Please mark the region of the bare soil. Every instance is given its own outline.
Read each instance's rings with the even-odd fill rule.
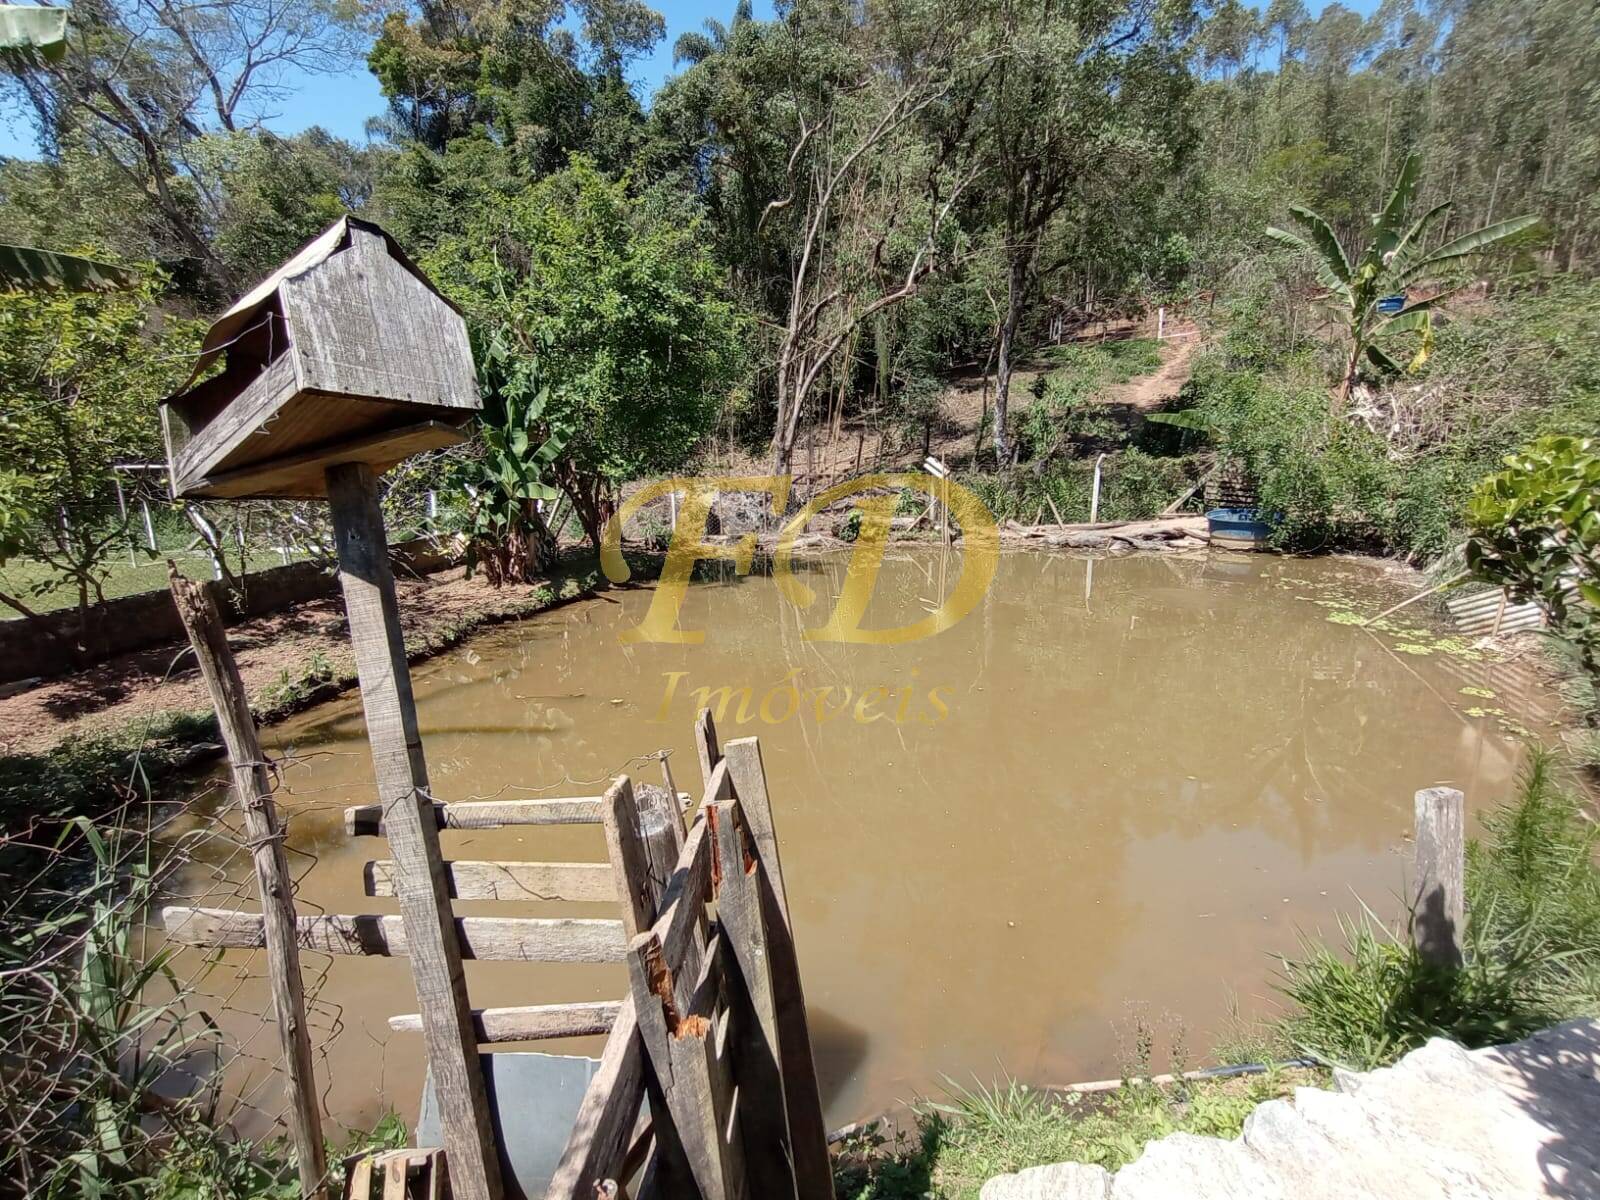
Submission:
[[[994,401],[994,377],[980,363],[950,376],[925,448],[922,436],[901,437],[895,431],[871,425],[867,420],[844,420],[837,429],[825,421],[801,428],[797,438],[794,465],[795,485],[802,493],[818,490],[861,471],[899,471],[919,468],[925,454],[933,454],[957,469],[972,465],[978,453],[977,434]],[[1159,371],[1107,388],[1100,401],[1136,414],[1154,410],[1176,396],[1190,377],[1194,355],[1201,341],[1197,326],[1174,318],[1168,322]],[[1154,318],[1108,324],[1073,339],[1085,343],[1154,335]],[[711,465],[736,475],[766,471],[766,457],[733,452]],[[1026,394],[1035,376],[1050,369],[1046,363],[1020,364],[1012,377],[1012,397]]]
[[[42,752],[67,737],[126,728],[176,712],[203,712],[210,708],[204,685],[184,645],[177,642],[113,659],[73,675],[44,682],[24,692],[0,699],[0,754]],[[343,689],[354,679],[354,663],[341,596],[335,594],[230,627],[229,638],[257,714],[266,720]],[[548,585],[518,584],[492,590],[480,576],[468,579],[459,567],[430,576],[396,580],[407,649],[417,657],[456,641],[467,629],[531,613],[552,599]]]

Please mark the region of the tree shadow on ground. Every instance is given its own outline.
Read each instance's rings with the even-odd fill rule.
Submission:
[[[1517,1043],[1483,1052],[1506,1090],[1521,1109],[1546,1132],[1538,1157],[1546,1195],[1564,1200],[1578,1200],[1600,1196],[1600,1135],[1597,1131],[1596,1114],[1600,1112],[1600,1020],[1575,1020],[1541,1031]]]

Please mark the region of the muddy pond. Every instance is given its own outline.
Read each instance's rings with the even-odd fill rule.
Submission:
[[[1497,666],[1428,618],[1399,613],[1376,631],[1356,624],[1409,593],[1371,563],[1221,554],[1100,560],[1008,553],[984,602],[951,629],[901,646],[807,642],[802,630],[823,618],[795,609],[767,576],[694,585],[683,607],[682,627],[707,630],[703,645],[622,644],[619,633],[640,623],[653,593],[627,589],[486,632],[413,672],[434,794],[444,800],[596,794],[619,771],[657,783],[664,749],[683,790],[699,787],[690,733],[698,689],[733,689],[720,732],[762,738],[830,1126],[944,1087],[1008,1075],[1044,1084],[1115,1076],[1137,1021],[1184,1040],[1198,1063],[1237,1007],[1246,1016],[1274,1010],[1275,957],[1365,903],[1387,918],[1401,910],[1414,791],[1437,783],[1461,787],[1478,810],[1509,794],[1523,738],[1549,720],[1528,672]],[[265,732],[271,751],[289,757],[282,796],[303,912],[397,912],[362,892],[362,863],[385,856],[382,840],[344,836],[343,807],[373,799],[359,700],[351,695]],[[405,959],[307,957],[326,1106],[340,1123],[362,1126],[391,1105],[413,1122],[423,1075],[420,1034],[389,1031],[387,1018],[416,1007]],[[229,1085],[257,1107],[275,1108],[267,995],[256,954],[227,951],[203,984],[222,1025],[250,1041]],[[626,985],[620,966],[467,963],[475,1006],[618,998]],[[604,861],[597,826],[443,833],[446,858]],[[866,621],[882,628],[916,620],[938,603],[942,564],[934,551],[886,561]],[[249,864],[221,838],[177,886],[200,903],[229,905]],[[462,903],[458,914],[615,916],[614,905]],[[827,601],[842,586],[844,559],[812,564],[806,579]],[[539,1045],[538,1049],[598,1055],[600,1038]]]

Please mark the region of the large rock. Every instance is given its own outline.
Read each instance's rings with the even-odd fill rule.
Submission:
[[[980,1192],[979,1200],[1107,1200],[1110,1194],[1111,1175],[1099,1166],[1075,1163],[1063,1163],[1029,1168],[1018,1173],[997,1176],[985,1183]]]
[[[1109,1180],[1100,1168],[1071,1164],[1040,1167],[988,1181],[981,1200],[1218,1200],[1600,1200],[1600,1020],[1579,1020],[1544,1031],[1515,1044],[1470,1052],[1445,1039],[1434,1039],[1389,1068],[1363,1073],[1338,1072],[1333,1091],[1299,1088],[1292,1099],[1259,1104],[1234,1142],[1177,1133],[1148,1144],[1143,1154]]]

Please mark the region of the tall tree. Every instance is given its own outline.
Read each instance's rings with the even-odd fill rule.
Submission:
[[[1187,89],[1183,41],[1192,28],[1186,7],[1152,0],[999,0],[991,11],[986,34],[996,64],[974,103],[983,123],[990,178],[1007,255],[1006,299],[996,354],[995,455],[1002,468],[1011,465],[1017,452],[1008,428],[1011,382],[1018,351],[1018,337],[1043,236],[1049,224],[1096,177],[1113,178],[1168,168],[1181,142],[1170,121]]]
[[[224,6],[205,0],[80,0],[72,6],[66,54],[57,62],[42,56],[8,57],[4,64],[12,87],[34,112],[42,146],[52,155],[76,143],[116,170],[158,216],[165,258],[184,259],[221,295],[240,284],[211,241],[223,199],[217,180],[196,169],[190,151],[208,131],[234,132],[255,128],[288,93],[292,77],[340,72],[358,60],[364,5],[333,0],[232,0]]]

